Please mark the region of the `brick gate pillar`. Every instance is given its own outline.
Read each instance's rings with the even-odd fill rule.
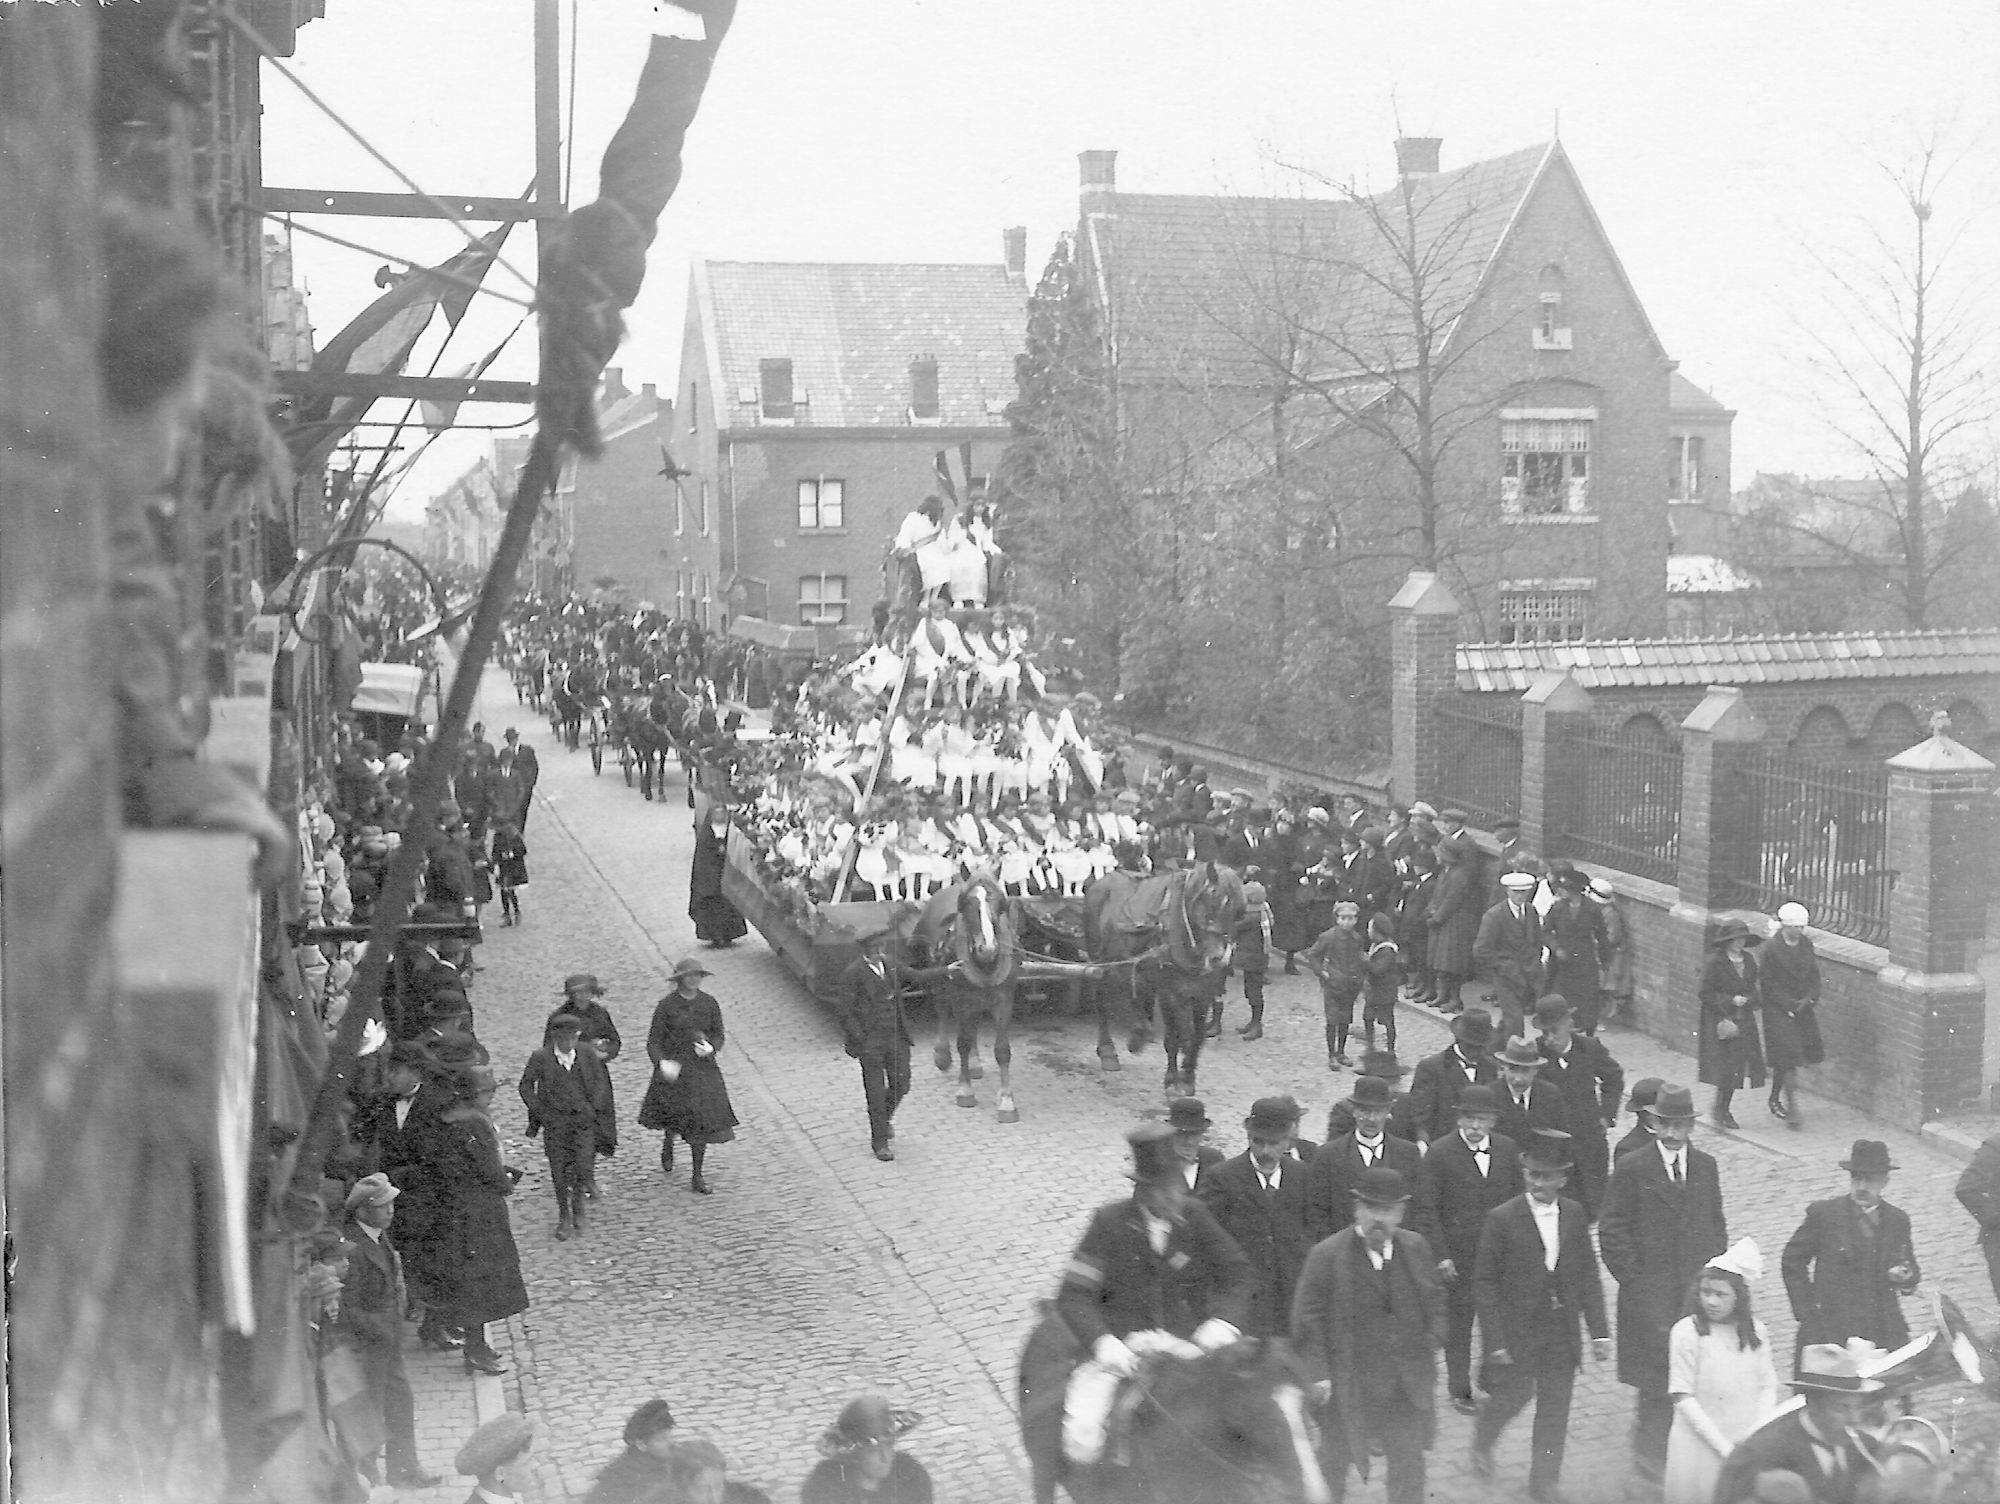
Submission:
[[[1933,718],[1934,736],[1889,760],[1887,862],[1895,877],[1890,903],[1889,966],[1881,973],[1885,1004],[1903,1015],[1884,1033],[1913,1051],[1902,1095],[1914,1126],[1977,1102],[1981,1096],[1986,987],[1975,966],[1984,932],[1989,876],[1986,853],[1993,836],[1995,766],[1945,735],[1950,720],[1941,713]]]
[[[1433,572],[1412,571],[1389,604],[1392,635],[1392,799],[1403,805],[1435,794],[1442,771],[1439,727],[1435,711],[1440,703],[1457,692],[1455,659],[1460,605]]]
[[[1718,901],[1720,881],[1733,870],[1746,870],[1734,860],[1742,843],[1754,843],[1755,831],[1741,780],[1734,775],[1736,754],[1762,740],[1766,731],[1737,688],[1711,686],[1702,702],[1680,723],[1683,763],[1677,878],[1681,906],[1699,911],[1701,920]]]
[[[1528,850],[1545,856],[1570,855],[1555,848],[1555,837],[1576,827],[1586,796],[1585,751],[1576,736],[1589,730],[1592,699],[1570,671],[1539,674],[1522,697],[1522,781],[1520,812],[1522,841]]]

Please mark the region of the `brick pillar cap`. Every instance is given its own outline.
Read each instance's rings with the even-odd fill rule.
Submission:
[[[1995,767],[1992,762],[1945,735],[1950,719],[1941,713],[1932,718],[1933,736],[1887,760],[1888,767],[1900,771],[1926,773],[1991,773]]]
[[[1426,571],[1412,571],[1389,604],[1389,609],[1404,611],[1421,616],[1456,616],[1460,610],[1459,604],[1434,573]]]
[[[1562,714],[1587,714],[1593,703],[1590,695],[1569,670],[1545,670],[1537,673],[1521,698],[1525,704],[1541,705],[1547,712]]]
[[[1705,734],[1719,741],[1755,741],[1764,738],[1764,726],[1744,700],[1740,688],[1729,686],[1709,686],[1703,701],[1681,722],[1681,729]]]

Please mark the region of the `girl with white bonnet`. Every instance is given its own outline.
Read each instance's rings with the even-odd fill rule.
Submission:
[[[1689,1298],[1689,1311],[1669,1333],[1669,1393],[1675,1407],[1663,1480],[1664,1504],[1710,1504],[1724,1460],[1740,1441],[1772,1414],[1780,1400],[1767,1329],[1752,1311],[1749,1288],[1762,1274],[1762,1258],[1753,1239],[1743,1239],[1709,1262],[1698,1275]]]
[[[1795,1090],[1797,1069],[1824,1061],[1824,1048],[1816,1011],[1821,982],[1815,951],[1805,932],[1810,916],[1805,906],[1790,901],[1777,910],[1777,930],[1758,947],[1757,960],[1766,1061],[1771,1073],[1769,1111],[1795,1130],[1803,1126]]]

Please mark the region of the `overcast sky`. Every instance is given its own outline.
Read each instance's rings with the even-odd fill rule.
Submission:
[[[1651,318],[1682,372],[1737,410],[1735,484],[1759,470],[1854,471],[1855,463],[1828,431],[1802,348],[1801,323],[1825,323],[1814,256],[1861,249],[1870,223],[1901,235],[1878,163],[1906,159],[1927,133],[1943,132],[1958,164],[1937,196],[1935,225],[1958,238],[1955,255],[1985,314],[2000,258],[2000,129],[1991,81],[2000,56],[2000,7],[1991,0],[1754,0],[1610,3],[1605,0],[1429,0],[1399,7],[1326,0],[743,0],[687,148],[686,176],[664,219],[620,364],[630,380],[675,384],[689,259],[998,261],[1003,226],[1027,224],[1031,280],[1076,212],[1077,152],[1116,148],[1120,188],[1156,192],[1290,192],[1289,167],[1378,188],[1391,182],[1397,131],[1443,137],[1445,167],[1561,137]],[[327,17],[302,28],[293,65],[318,93],[429,191],[457,194],[517,194],[532,176],[529,0],[329,0]],[[597,158],[622,116],[652,27],[647,0],[561,0],[564,28],[578,14],[574,204],[594,194]],[[280,78],[266,74],[265,177],[273,186],[371,189],[399,186]],[[373,297],[374,259],[298,237],[298,259],[322,341]],[[316,225],[424,261],[450,254],[457,232],[436,223],[326,218]],[[520,310],[481,298],[439,369],[472,360],[512,328]],[[470,435],[453,435],[423,460],[394,508],[402,513],[469,459]],[[533,343],[525,331],[493,375],[532,376]],[[520,228],[507,258],[532,268],[532,236]],[[518,411],[465,408],[463,420],[511,421]],[[501,271],[488,285],[521,290]]]

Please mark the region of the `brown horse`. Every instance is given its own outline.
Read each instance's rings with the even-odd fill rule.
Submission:
[[[1283,1341],[1248,1338],[1197,1358],[1154,1358],[1138,1380],[1139,1392],[1118,1408],[1130,1415],[1121,1441],[1126,1465],[1081,1467],[1064,1459],[1061,1434],[1064,1391],[1082,1347],[1047,1302],[1022,1354],[1017,1391],[1023,1447],[1030,1460],[1035,1504],[1053,1504],[1058,1482],[1077,1504],[1327,1504],[1331,1497],[1307,1431],[1303,1375]]]
[[[1193,1095],[1209,1006],[1231,954],[1235,929],[1244,911],[1243,885],[1235,870],[1212,862],[1142,878],[1117,871],[1094,883],[1083,899],[1086,941],[1092,961],[1116,969],[1109,984],[1099,989],[1099,1060],[1106,1070],[1118,1069],[1110,1016],[1115,1005],[1128,1006],[1132,1023],[1126,1049],[1135,1055],[1150,1040],[1150,1017],[1158,1009],[1166,1054],[1165,1095]]]

